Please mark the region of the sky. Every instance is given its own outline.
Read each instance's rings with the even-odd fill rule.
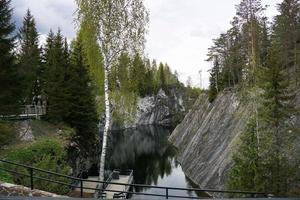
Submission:
[[[172,70],[178,72],[180,80],[185,84],[188,77],[191,76],[193,85],[197,87],[207,88],[209,83],[209,73],[208,71],[211,67],[211,63],[205,61],[208,48],[213,44],[212,39],[216,38],[230,27],[230,22],[235,14],[235,7],[241,0],[144,0],[147,8],[150,14],[150,21],[148,27],[146,50],[146,56],[159,62],[168,63]],[[44,42],[50,29],[56,30],[59,26],[63,33],[70,41],[76,36],[76,32],[78,28],[74,21],[76,5],[74,0],[12,0],[12,6],[14,9],[14,14],[13,18],[19,28],[27,9],[30,9],[35,18],[41,41]],[[283,0],[262,0],[263,4],[269,5],[266,15],[271,18],[277,14],[276,5]],[[202,71],[201,75],[202,79],[200,83],[200,71]]]

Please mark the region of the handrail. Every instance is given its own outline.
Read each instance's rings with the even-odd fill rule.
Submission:
[[[45,105],[21,105],[19,106],[10,106],[18,113],[14,113],[6,114],[0,113],[0,119],[8,120],[10,119],[14,119],[31,118],[37,118],[41,116],[46,115],[46,111],[47,109]]]
[[[101,184],[105,184],[109,181],[103,181],[89,180],[75,177],[61,174],[41,169],[26,165],[17,163],[11,161],[5,160],[0,159],[0,163],[5,163],[16,166],[22,167],[30,170],[30,174],[24,174],[11,170],[0,167],[0,169],[8,172],[26,176],[30,177],[31,189],[35,188],[34,187],[33,182],[34,178],[50,182],[68,186],[75,188],[80,188],[81,197],[83,197],[83,190],[86,189],[94,190],[99,192],[103,192],[107,191],[112,192],[122,192],[128,194],[144,195],[155,196],[165,197],[167,200],[169,197],[180,198],[185,198],[190,199],[188,198],[192,198],[188,196],[175,196],[169,194],[169,190],[192,191],[197,192],[213,193],[234,194],[247,194],[252,196],[259,195],[266,197],[268,196],[267,193],[251,191],[231,190],[206,189],[191,188],[171,187],[159,186],[155,186],[140,184],[129,184],[123,183],[109,182],[109,184],[116,185],[123,185],[129,187],[154,188],[165,190],[166,192],[164,195],[160,194],[146,193],[126,191],[122,191],[108,190],[105,188],[93,188],[83,187],[83,182],[92,182]],[[35,171],[66,178],[80,182],[80,186],[75,185],[66,183],[59,181],[54,180],[41,177],[37,177],[33,175],[34,170]],[[198,199],[202,199],[199,196]]]

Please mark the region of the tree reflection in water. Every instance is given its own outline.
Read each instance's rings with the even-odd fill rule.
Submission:
[[[108,170],[119,169],[134,169],[134,183],[141,184],[175,187],[192,187],[191,183],[185,176],[178,162],[176,162],[176,150],[168,141],[168,137],[172,131],[164,127],[156,126],[145,126],[134,129],[128,129],[120,131],[113,131],[111,135],[110,135],[108,147],[109,147],[107,160]],[[145,192],[165,194],[165,191],[158,189],[140,188],[136,188],[133,189],[137,192]],[[177,191],[173,191],[173,194],[195,196],[195,192]]]
[[[171,174],[174,167],[176,168],[178,164],[175,162],[176,150],[174,147],[169,144],[167,139],[171,131],[163,127],[155,126],[147,126],[134,129],[128,129],[121,131],[113,131],[109,140],[108,170],[119,169],[134,169],[134,181],[138,184],[157,185],[158,178],[163,178]],[[135,188],[137,192],[143,188]]]

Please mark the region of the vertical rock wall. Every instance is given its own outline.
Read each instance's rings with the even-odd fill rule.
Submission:
[[[224,189],[226,174],[232,163],[231,159],[232,151],[238,140],[238,136],[245,128],[248,120],[251,114],[251,104],[242,104],[236,95],[230,91],[225,91],[217,97],[213,103],[209,103],[207,94],[202,94],[196,102],[194,106],[181,123],[175,129],[169,139],[178,149],[178,158],[186,175],[201,187],[203,188]]]

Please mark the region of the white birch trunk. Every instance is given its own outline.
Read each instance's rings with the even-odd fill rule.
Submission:
[[[109,86],[108,76],[109,70],[109,64],[106,60],[105,62],[104,75],[104,84],[105,102],[105,125],[103,135],[102,150],[100,160],[99,179],[100,181],[104,181],[105,159],[106,157],[107,143],[107,139],[110,123],[110,110],[109,91]]]

